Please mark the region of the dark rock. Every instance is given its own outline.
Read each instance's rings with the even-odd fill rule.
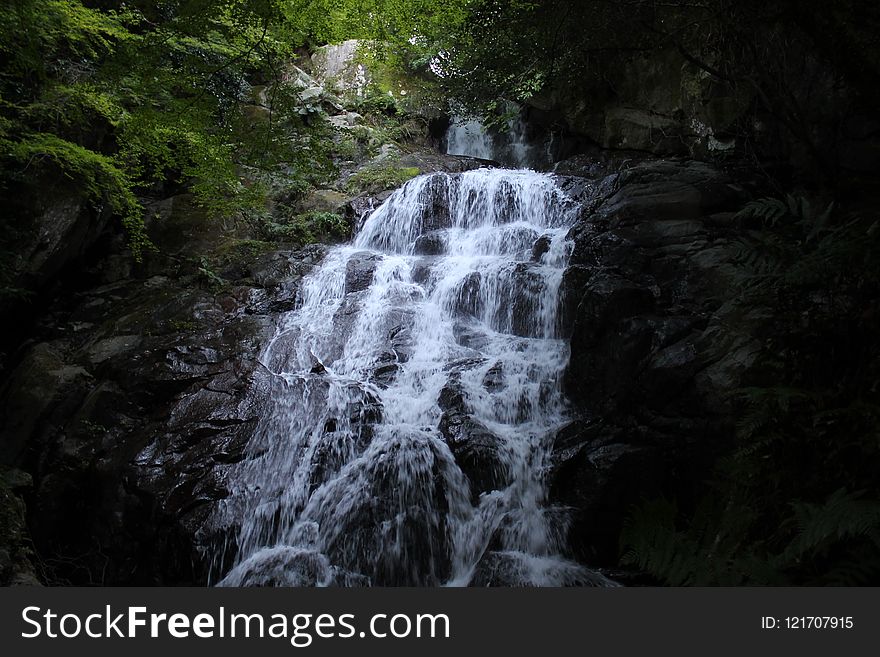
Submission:
[[[451,573],[453,548],[446,523],[446,514],[448,507],[442,465],[446,459],[432,442],[417,434],[399,434],[382,443],[381,449],[370,448],[365,456],[365,468],[344,471],[342,478],[335,481],[342,491],[354,486],[362,488],[366,494],[355,499],[333,497],[334,489],[327,491],[327,506],[325,510],[345,530],[333,535],[325,551],[331,562],[346,570],[363,573],[376,586],[414,585],[437,586],[448,580]],[[371,572],[363,572],[363,555],[371,555]]]
[[[622,320],[638,315],[650,314],[654,308],[655,302],[653,293],[637,283],[609,272],[596,272],[590,277],[579,303],[578,311],[578,320],[574,328],[572,339],[573,346],[585,351],[599,344],[601,338],[608,333],[614,331]]]
[[[330,580],[326,585],[330,587],[359,588],[366,588],[372,586],[370,578],[364,575],[335,567],[331,567],[331,571],[332,575]]]
[[[342,429],[337,419],[332,418],[325,423],[325,433],[313,454],[310,487],[312,491],[332,478],[336,476],[342,466],[350,460],[361,455],[370,443],[373,435],[370,427],[381,415],[366,416],[364,422],[347,423],[347,429]],[[361,419],[360,415],[357,420]]]
[[[243,563],[238,565],[220,584],[224,586],[247,587],[314,587],[329,584],[333,574],[327,556],[313,550],[282,546],[278,546],[260,551]]]
[[[502,390],[505,386],[502,362],[499,361],[488,370],[482,382],[484,387],[490,392],[494,393]]]
[[[468,586],[473,587],[521,587],[536,586],[536,583],[529,581],[522,563],[522,555],[492,551],[485,554],[480,560]]]
[[[406,325],[395,325],[388,333],[391,348],[393,352],[395,359],[398,363],[404,363],[408,361],[413,348],[412,335],[410,328]]]
[[[471,492],[475,499],[479,494],[503,488],[509,483],[509,474],[503,460],[504,441],[479,422],[471,417],[464,393],[454,374],[448,384],[441,390],[438,403],[444,411],[438,427],[440,433],[452,452],[456,463],[471,483]]]
[[[29,443],[38,435],[46,436],[57,435],[65,421],[65,414],[76,408],[85,398],[95,379],[82,367],[68,363],[58,344],[40,343],[31,348],[7,381],[2,399],[2,432],[4,439],[0,445],[0,463],[19,463],[25,450],[34,448]]]
[[[374,197],[366,196],[360,196],[353,199],[344,206],[344,215],[351,230],[352,234],[356,234],[360,229],[368,216],[377,209],[380,204]]]
[[[391,362],[377,367],[373,371],[372,381],[381,388],[387,388],[393,381],[399,369],[399,364],[395,362]]]
[[[60,175],[52,179],[38,179],[31,185],[36,193],[20,190],[21,198],[14,198],[14,203],[28,198],[24,209],[14,207],[10,209],[16,216],[27,212],[33,215],[21,243],[16,244],[14,261],[7,284],[13,289],[19,288],[40,291],[71,263],[81,260],[92,245],[100,238],[112,214],[107,210],[96,211],[82,189],[67,183],[65,176]]]
[[[561,586],[614,586],[618,585],[599,573],[560,561],[556,563],[548,561],[541,564],[531,561],[534,557],[517,552],[487,551],[478,563],[468,586],[473,587],[528,587],[552,585]]]
[[[482,278],[480,272],[474,272],[469,274],[463,279],[458,288],[458,297],[455,306],[458,313],[464,316],[479,317],[482,309],[481,296],[480,297]]]
[[[451,227],[450,202],[450,186],[458,185],[458,178],[454,177],[449,178],[445,176],[435,176],[428,179],[419,199],[425,209],[422,217],[422,221],[419,232],[423,234],[441,230]]]
[[[416,240],[413,247],[413,255],[419,255],[435,256],[445,254],[446,244],[444,234],[439,231],[429,233],[419,236]]]
[[[617,224],[626,225],[642,220],[663,221],[673,219],[681,220],[694,219],[710,214],[739,208],[749,198],[745,190],[733,184],[719,171],[704,163],[692,161],[677,162],[667,161],[657,161],[637,165],[623,171],[615,181],[618,191],[601,206],[603,216],[613,219]]]
[[[691,502],[718,448],[732,439],[728,393],[754,374],[753,364],[759,347],[754,338],[756,327],[769,316],[757,310],[754,317],[733,316],[732,306],[711,300],[728,298],[735,285],[730,280],[732,214],[746,199],[745,191],[711,166],[694,161],[640,161],[627,164],[595,185],[567,183],[591,205],[591,212],[568,233],[574,245],[570,266],[564,276],[561,291],[561,329],[571,336],[571,359],[563,381],[575,406],[602,419],[589,423],[577,423],[557,435],[549,478],[551,503],[572,507],[575,511],[568,542],[575,555],[589,563],[612,565],[617,559],[619,525],[633,502],[661,494]]]
[[[585,431],[557,444],[553,453],[553,464],[549,477],[550,503],[572,507],[576,511],[569,532],[569,545],[578,558],[592,564],[603,565],[616,563],[619,549],[618,535],[631,506],[646,497],[659,494],[662,483],[666,475],[663,462],[655,449],[645,446],[606,442],[614,436],[605,437],[601,435],[605,429],[600,425],[595,425]]]
[[[426,287],[431,275],[432,258],[423,258],[418,260],[414,263],[411,275],[413,282]]]
[[[366,290],[371,285],[376,267],[381,259],[380,255],[369,252],[359,252],[351,257],[346,266],[345,289],[345,293],[349,294]]]
[[[540,306],[548,295],[545,279],[541,272],[535,270],[535,263],[519,263],[511,273],[509,278],[506,282],[509,286],[507,293],[508,302],[511,307],[509,318],[502,321],[496,320],[496,327],[522,337],[545,337],[545,328],[541,320]],[[507,315],[507,309],[502,306],[501,313]]]
[[[205,522],[218,501],[229,495],[223,483],[225,470],[244,458],[245,448],[256,427],[262,397],[269,389],[257,357],[275,329],[270,306],[284,299],[295,300],[299,279],[324,256],[321,248],[309,248],[294,255],[284,252],[266,253],[249,262],[249,279],[218,294],[203,289],[197,280],[158,275],[144,280],[122,279],[81,292],[68,309],[62,304],[52,322],[51,341],[35,344],[24,355],[0,393],[4,439],[2,460],[16,463],[33,477],[29,543],[47,559],[40,577],[51,583],[102,584],[205,583],[210,551],[200,551],[200,532],[211,541]],[[13,564],[12,579],[27,579],[16,556],[7,549]],[[376,408],[351,410],[368,417]]]
[[[456,463],[471,483],[471,491],[474,498],[483,493],[504,488],[509,484],[510,474],[504,464],[503,455],[503,440],[477,421],[467,416],[448,411],[442,416],[439,427],[440,432],[453,454]]]
[[[533,262],[540,262],[543,256],[549,249],[551,244],[551,240],[549,236],[543,235],[535,242],[532,250],[532,254],[531,258]]]
[[[570,337],[573,325],[578,315],[578,310],[585,291],[586,286],[590,279],[596,271],[595,268],[578,265],[570,265],[564,273],[559,292],[559,324],[560,334],[565,337]]]
[[[484,330],[471,321],[465,321],[456,322],[453,328],[453,334],[457,342],[460,346],[480,352],[484,350],[488,343],[488,338]]]

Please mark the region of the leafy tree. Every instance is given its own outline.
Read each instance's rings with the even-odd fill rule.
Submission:
[[[298,102],[293,91],[274,86],[269,120],[255,123],[242,116],[241,107],[250,92],[249,82],[280,81],[282,65],[294,48],[318,32],[293,10],[298,3],[275,0],[182,0],[178,2],[49,0],[23,0],[0,7],[0,148],[0,182],[10,198],[39,194],[31,187],[38,171],[56,172],[75,181],[95,204],[108,203],[123,219],[136,258],[150,245],[144,234],[137,194],[158,184],[189,183],[199,202],[218,215],[260,204],[263,176],[275,173],[279,162],[290,162],[294,176],[327,170],[316,137],[299,114],[289,111]],[[17,227],[7,227],[3,235],[14,235]],[[252,183],[242,175],[250,170]]]

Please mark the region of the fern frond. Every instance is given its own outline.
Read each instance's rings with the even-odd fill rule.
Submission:
[[[797,558],[827,549],[828,544],[850,538],[865,537],[880,548],[880,502],[861,499],[860,494],[847,492],[845,488],[841,488],[828,497],[823,504],[796,503],[792,504],[799,533],[786,550],[788,557]]]
[[[790,214],[789,206],[780,199],[765,197],[748,202],[735,216],[736,219],[746,219],[753,218],[761,220],[766,225],[774,226],[781,219]]]
[[[662,499],[644,503],[635,509],[625,522],[620,541],[626,549],[621,563],[635,566],[669,585],[678,586],[738,585],[747,582],[764,582],[759,577],[778,582],[775,566],[766,559],[762,560],[747,552],[741,554],[743,542],[754,522],[754,512],[746,506],[729,504],[721,510],[711,501],[700,505],[688,527],[680,532],[675,526],[677,511],[674,504]],[[756,565],[760,563],[764,564],[763,569]]]

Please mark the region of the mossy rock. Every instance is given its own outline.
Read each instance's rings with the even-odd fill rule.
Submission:
[[[388,165],[366,167],[356,172],[348,179],[347,188],[351,193],[360,193],[375,194],[383,191],[400,187],[421,173],[420,169],[416,167],[402,167],[395,164],[386,164]]]
[[[339,214],[340,210],[350,201],[351,197],[339,191],[327,189],[319,189],[312,192],[307,195],[300,204],[301,212],[318,212]]]

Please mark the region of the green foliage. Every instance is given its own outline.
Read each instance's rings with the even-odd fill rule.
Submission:
[[[222,288],[227,283],[214,269],[208,258],[204,256],[201,256],[198,261],[197,271],[202,281],[210,287],[217,289]]]
[[[623,564],[633,566],[649,573],[666,584],[674,586],[688,586],[768,584],[777,582],[780,578],[773,561],[741,550],[741,537],[753,522],[754,514],[749,507],[731,505],[719,507],[716,500],[708,497],[694,515],[689,526],[683,530],[676,527],[679,514],[674,504],[662,499],[646,503],[636,508],[625,524],[620,540],[627,547],[622,559]]]
[[[413,46],[412,41],[437,44],[446,36],[464,24],[472,14],[468,8],[476,3],[471,0],[448,0],[442,4],[429,0],[319,0],[309,3],[299,0],[299,5],[310,4],[319,12],[323,10],[326,19],[324,36],[330,41],[337,41],[347,38],[371,39],[394,47],[387,54],[392,57],[397,48],[404,48],[406,44]]]
[[[128,232],[132,250],[136,259],[140,259],[144,250],[153,247],[145,233],[141,217],[142,209],[131,188],[131,183],[127,175],[113,158],[98,153],[48,133],[28,134],[16,142],[0,140],[0,144],[15,163],[24,163],[24,168],[59,170],[64,175],[82,186],[85,194],[99,209],[106,204],[114,214],[120,216]]]
[[[70,134],[74,137],[96,121],[99,125],[115,126],[124,113],[117,98],[88,82],[70,85],[59,82],[46,86],[39,98],[29,105],[22,108],[21,113],[23,119],[31,124],[52,126],[62,134]]]
[[[880,502],[862,499],[860,494],[848,492],[844,487],[832,493],[822,504],[793,503],[793,518],[797,528],[796,538],[787,546],[785,554],[786,558],[793,560],[801,560],[829,553],[840,543],[863,539],[880,549]],[[880,565],[876,563],[872,566],[877,569]]]
[[[26,79],[41,79],[51,75],[53,66],[73,66],[76,59],[83,65],[113,51],[117,45],[133,36],[125,27],[131,15],[126,12],[104,12],[89,8],[77,0],[20,0],[12,3],[5,3],[0,10],[0,50],[5,56],[9,74]]]
[[[398,106],[395,98],[387,93],[373,91],[372,93],[368,93],[360,99],[355,106],[356,111],[366,114],[369,113],[381,113],[394,116],[398,111]]]
[[[289,11],[298,3],[292,0],[189,0],[160,6],[136,0],[117,10],[81,0],[23,0],[0,7],[0,142],[4,154],[0,167],[0,190],[17,199],[40,193],[29,186],[33,171],[53,168],[77,183],[91,202],[118,215],[127,232],[135,259],[151,246],[145,235],[138,195],[157,190],[157,186],[188,186],[200,206],[219,219],[262,208],[283,164],[283,178],[305,185],[325,180],[334,171],[326,143],[328,131],[319,112],[305,112],[295,90],[281,83],[281,63],[314,32],[302,16]],[[251,80],[267,82],[265,121],[256,121],[244,111]],[[4,235],[26,234],[27,221],[15,219],[19,225],[3,225]],[[13,271],[5,257],[1,270]]]
[[[317,242],[339,242],[350,238],[350,229],[344,218],[339,214],[317,211],[295,214],[286,209],[282,209],[275,216],[265,213],[251,215],[250,220],[264,240],[271,243],[283,243],[297,248]]]
[[[340,241],[349,238],[349,227],[344,218],[339,214],[327,212],[314,211],[298,215],[295,220],[308,226],[314,237],[317,236],[320,241]]]

